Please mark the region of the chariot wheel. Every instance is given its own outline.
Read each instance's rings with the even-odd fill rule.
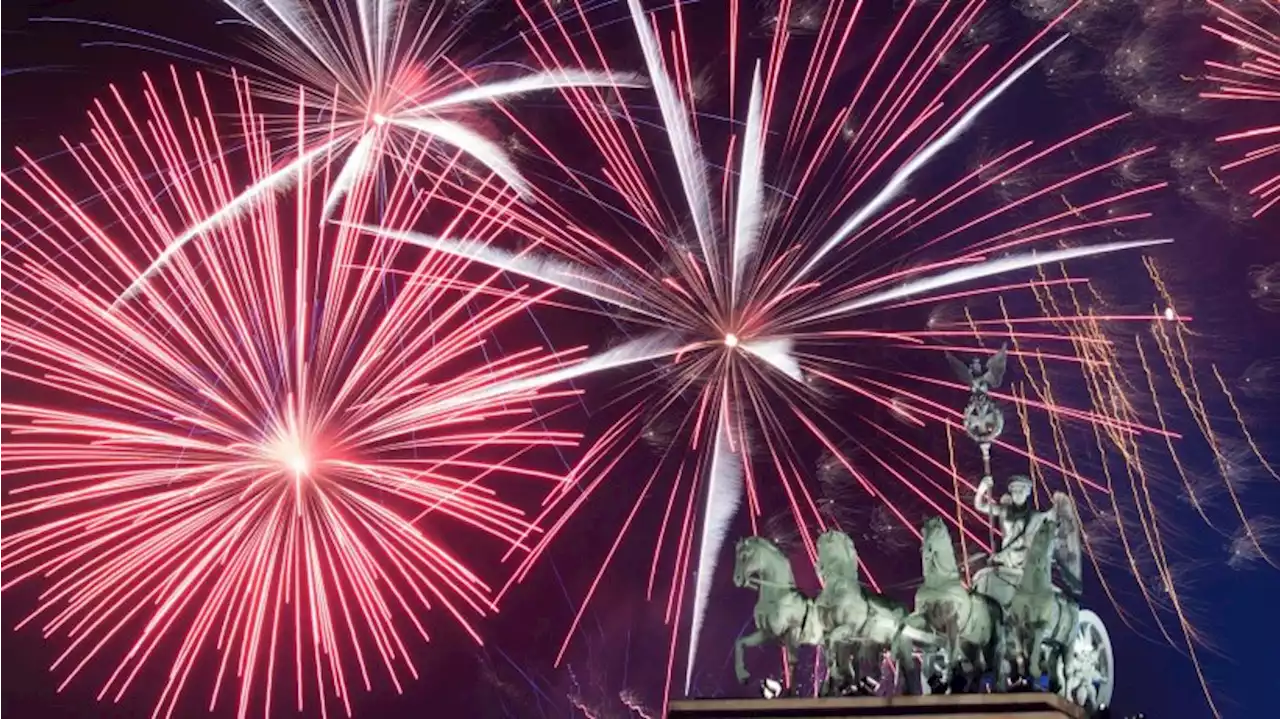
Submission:
[[[1082,609],[1079,614],[1076,626],[1068,642],[1060,664],[1060,692],[1066,698],[1093,712],[1110,705],[1115,685],[1115,666],[1113,649],[1106,627],[1093,611]]]

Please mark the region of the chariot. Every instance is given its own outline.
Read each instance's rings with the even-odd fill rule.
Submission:
[[[927,658],[920,663],[935,685],[976,689],[984,674],[991,674],[998,689],[1026,684],[1039,685],[1043,677],[1051,690],[1093,712],[1110,704],[1115,678],[1114,656],[1106,626],[1095,612],[1080,607],[1079,526],[1071,504],[1065,497],[1057,495],[1051,511],[1031,514],[1023,531],[1030,539],[1022,549],[1006,536],[1005,548],[989,557],[968,583],[962,580],[947,527],[937,518],[925,523],[924,580],[915,595],[915,610],[906,620],[907,625],[932,634],[931,639],[913,644]],[[1009,554],[1011,546],[1023,553]]]
[[[922,560],[924,576],[911,609],[860,584],[854,542],[842,532],[830,531],[819,537],[817,571],[825,587],[817,597],[808,597],[796,587],[791,566],[785,555],[767,539],[752,536],[737,542],[734,584],[758,590],[754,633],[739,638],[735,650],[735,667],[740,682],[749,680],[743,650],[770,641],[782,644],[794,675],[798,647],[809,645],[822,650],[828,671],[821,691],[829,696],[873,689],[880,694],[997,691],[1040,686],[1045,678],[1049,689],[1092,712],[1109,705],[1115,685],[1114,659],[1107,629],[1096,613],[1080,608],[1074,582],[1052,582],[1053,551],[1065,523],[1048,512],[1036,516],[1024,566],[1016,567],[998,552],[967,583],[962,577],[948,529],[939,517],[924,523]],[[892,658],[893,676],[886,679],[881,658]]]
[[[967,365],[948,355],[957,379],[970,388],[970,400],[963,415],[966,432],[981,449],[985,475],[974,497],[974,509],[999,523],[1001,543],[972,575],[961,571],[947,524],[938,516],[924,522],[921,581],[911,609],[860,584],[857,552],[852,539],[840,531],[827,531],[817,541],[817,571],[824,589],[814,598],[797,590],[788,558],[767,539],[749,536],[736,545],[735,585],[758,590],[754,633],[740,638],[735,648],[735,669],[740,682],[749,680],[743,650],[770,641],[782,644],[794,678],[796,650],[804,644],[821,648],[828,668],[823,693],[832,694],[875,688],[878,693],[981,692],[988,676],[995,691],[1043,686],[1094,713],[1109,705],[1115,685],[1114,655],[1106,627],[1096,614],[1081,607],[1081,528],[1073,501],[1057,492],[1048,511],[1035,511],[1030,479],[1011,476],[1006,494],[993,503],[990,448],[1004,429],[1003,414],[989,392],[1000,385],[1007,365],[1004,347],[985,363],[977,359]]]

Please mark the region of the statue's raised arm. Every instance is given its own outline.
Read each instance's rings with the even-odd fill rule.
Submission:
[[[1029,530],[1034,531],[1034,525],[1044,513],[1036,513],[1031,503],[1032,482],[1025,475],[1012,475],[1009,480],[1007,491],[996,503],[989,498],[993,483],[990,477],[984,477],[975,496],[975,508],[995,518],[1000,530],[1000,547],[991,557],[992,563],[1020,572],[1025,559]]]
[[[977,510],[989,516],[995,517],[999,517],[1003,516],[1003,507],[990,499],[994,484],[994,479],[989,475],[983,477],[978,486],[974,496],[974,505]]]

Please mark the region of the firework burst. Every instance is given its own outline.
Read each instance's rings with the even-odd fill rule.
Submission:
[[[1051,38],[1056,22],[1001,59],[991,46],[964,47],[967,28],[981,20],[981,1],[941,7],[912,4],[898,12],[890,30],[857,67],[851,93],[837,93],[836,76],[852,71],[845,50],[859,42],[868,10],[860,3],[828,3],[812,36],[798,40],[780,24],[755,46],[763,60],[746,57],[753,25],[745,5],[728,4],[730,133],[719,168],[709,142],[724,118],[687,112],[694,103],[686,9],[675,8],[676,31],[663,37],[635,0],[628,4],[658,105],[655,110],[623,101],[609,114],[598,113],[599,93],[571,90],[584,131],[600,151],[604,175],[617,196],[600,203],[618,209],[640,228],[637,252],[593,233],[549,202],[518,210],[512,227],[535,241],[518,253],[483,242],[369,228],[369,232],[463,257],[589,298],[651,333],[610,353],[631,362],[662,360],[663,392],[645,385],[624,396],[655,408],[648,416],[685,408],[678,435],[650,476],[605,561],[607,567],[646,497],[665,498],[658,543],[675,539],[674,576],[695,578],[686,692],[721,544],[744,497],[755,529],[768,483],[778,485],[797,525],[822,528],[828,524],[804,481],[806,445],[836,457],[857,487],[889,508],[898,522],[916,532],[895,496],[902,492],[955,522],[969,540],[982,545],[975,514],[942,509],[962,481],[951,466],[912,445],[875,413],[898,423],[959,426],[960,385],[915,374],[886,356],[960,349],[956,342],[1023,341],[1015,356],[1037,357],[1070,366],[1083,362],[1067,333],[1045,331],[1033,301],[1028,318],[993,318],[983,330],[969,322],[949,329],[882,329],[924,303],[971,303],[1030,295],[1037,283],[993,284],[993,278],[1033,267],[1157,244],[1164,241],[1087,242],[1147,218],[1149,213],[1117,211],[1117,206],[1164,188],[1161,182],[1120,190],[1096,179],[1103,171],[1152,151],[1140,147],[1052,177],[1044,171],[1127,118],[1121,114],[1037,147],[1030,141],[1007,148],[922,201],[907,189],[974,125],[992,114],[1005,96],[1064,41]],[[1023,409],[1129,433],[1148,429],[1082,409],[1003,394]],[[679,204],[655,192],[658,158],[639,140],[649,127],[661,128],[679,182]],[[534,35],[529,45],[542,64],[556,66],[556,45],[587,36],[596,52],[611,43],[558,24],[559,32]],[[822,395],[830,393],[868,403],[856,436],[830,412]],[[980,199],[1013,172],[1036,175],[1018,199],[992,207]],[[1100,486],[1028,449],[1005,442],[1003,450],[1062,473],[1063,481]],[[683,583],[676,581],[668,597],[668,618],[681,615]],[[843,445],[870,448],[858,466],[842,451]],[[675,479],[666,493],[649,493],[660,472]],[[659,551],[648,574],[650,596],[658,573]],[[800,535],[812,558],[812,536]]]
[[[256,705],[268,716],[282,704],[351,711],[353,690],[417,677],[410,646],[427,638],[426,614],[450,617],[478,640],[471,622],[494,610],[494,593],[484,578],[505,550],[522,551],[534,530],[524,510],[565,482],[538,467],[579,435],[546,429],[541,410],[568,396],[519,383],[575,356],[532,347],[494,355],[497,338],[540,297],[464,278],[457,258],[395,249],[317,220],[329,201],[304,162],[292,191],[267,197],[215,228],[154,278],[136,301],[112,310],[112,300],[177,232],[224,207],[246,178],[251,185],[274,172],[270,135],[245,85],[237,85],[238,123],[218,116],[203,80],[195,91],[174,81],[176,89],[162,94],[148,79],[144,113],[118,95],[92,112],[93,144],[66,144],[81,173],[64,178],[31,161],[4,177],[4,586],[39,584],[40,602],[20,624],[67,641],[53,668],[70,681],[110,662],[99,696],[118,699],[145,675],[164,674],[154,716],[190,713],[180,698],[214,675],[205,690],[209,709],[233,701],[243,717]],[[354,184],[335,211],[347,221],[374,216],[395,224],[437,219],[472,234],[494,231],[493,224],[463,211],[484,196],[441,183],[415,189],[402,172],[375,190],[369,180]],[[228,136],[245,140],[242,150],[224,151]]]
[[[408,149],[425,138],[439,148],[457,149],[524,196],[530,189],[504,146],[471,127],[476,107],[543,90],[588,86],[640,86],[638,77],[559,68],[521,74],[469,71],[449,59],[464,25],[451,16],[449,2],[417,5],[397,0],[344,0],[315,4],[290,0],[226,0],[226,4],[261,34],[260,52],[272,64],[254,68],[263,74],[261,97],[287,104],[297,103],[299,85],[309,90],[304,97],[306,149],[234,197],[179,232],[120,297],[127,300],[184,245],[256,201],[296,180],[300,166],[334,162],[337,171],[329,182],[320,220],[328,219],[345,193],[376,171],[384,157],[395,159],[404,167],[419,169],[429,165],[421,152],[414,153],[412,162],[406,162]],[[439,161],[440,149],[432,153]]]

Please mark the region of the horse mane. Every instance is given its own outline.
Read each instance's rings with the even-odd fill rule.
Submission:
[[[925,583],[929,584],[930,580],[959,581],[960,571],[955,555],[950,533],[944,522],[936,517],[927,520],[924,526],[924,541],[922,547],[922,572]]]
[[[746,539],[754,546],[767,549],[772,556],[777,559],[777,564],[781,571],[786,574],[782,577],[769,578],[769,581],[776,583],[788,580],[794,588],[795,582],[794,572],[792,570],[790,561],[780,548],[767,538],[757,536]]]
[[[824,581],[841,579],[848,580],[855,586],[860,585],[860,576],[856,546],[851,537],[837,530],[829,530],[819,537],[818,548],[819,569]],[[831,549],[837,547],[841,550],[840,556],[832,556]],[[838,562],[837,566],[832,566],[831,560]],[[834,576],[826,576],[834,570]]]

